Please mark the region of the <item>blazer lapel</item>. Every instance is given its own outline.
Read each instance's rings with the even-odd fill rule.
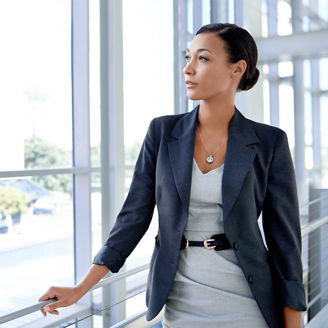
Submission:
[[[229,124],[227,145],[222,182],[223,219],[226,221],[230,211],[238,196],[247,173],[253,161],[256,154],[256,150],[249,146],[259,141],[247,119],[235,108],[235,113]],[[199,104],[194,110],[184,116],[177,123],[171,133],[171,138],[168,144],[168,149],[171,166],[175,182],[179,195],[186,210],[188,211],[189,207],[192,168],[195,138],[195,134],[198,118]]]
[[[195,109],[188,113],[180,120],[176,124],[171,133],[171,139],[168,144],[168,149],[171,166],[177,190],[184,206],[187,210],[188,214],[190,196],[191,180],[193,157],[194,150],[195,134],[198,117],[198,112],[199,104]]]
[[[224,169],[222,180],[222,191],[223,213],[223,220],[227,221],[231,209],[239,195],[242,185],[256,154],[255,148],[249,146],[256,143],[259,141],[249,121],[235,108],[235,114],[232,118],[229,124],[228,137]]]

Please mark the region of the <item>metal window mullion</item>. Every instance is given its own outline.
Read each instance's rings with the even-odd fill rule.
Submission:
[[[321,183],[322,164],[321,153],[321,145],[320,112],[320,94],[317,92],[311,92],[312,122],[312,137],[313,159],[313,166],[314,170],[313,175],[314,183],[319,187]],[[311,66],[311,89],[316,91],[320,90],[320,63],[319,59],[315,58],[310,60]],[[316,13],[318,13],[319,7],[318,0],[311,0],[310,3],[311,10]],[[311,27],[316,28],[315,23],[311,21]]]
[[[211,23],[223,23],[227,22],[227,2],[222,0],[211,0],[211,11],[210,15],[211,19]]]
[[[124,142],[123,119],[123,37],[122,2],[114,0],[100,0],[100,82],[101,104],[101,179],[102,201],[102,239],[104,243],[108,237],[109,232],[124,201]],[[103,290],[103,307],[116,302],[117,299],[124,299],[126,295],[126,288],[124,280],[113,285],[104,287]],[[103,312],[103,326],[108,327],[116,322],[125,319],[125,303],[114,308]]]
[[[243,6],[244,2],[239,0],[234,0],[234,20],[235,24],[236,24],[240,26],[244,26],[244,8]]]
[[[187,22],[188,10],[188,2],[184,1],[174,0],[173,5],[173,14],[174,36],[174,113],[177,114],[184,113],[188,111],[188,102],[186,94],[185,79],[184,80],[183,68],[185,64],[185,51],[187,47],[188,39],[188,26]]]
[[[294,58],[293,63],[293,69],[294,73],[293,78],[294,104],[294,117],[295,123],[294,127],[295,131],[295,146],[294,150],[295,168],[296,177],[298,184],[298,194],[300,202],[305,202],[307,198],[307,194],[305,176],[305,138],[304,140],[305,130],[304,105],[304,73],[303,60],[298,58]],[[293,33],[302,32],[302,20],[300,19],[302,11],[302,0],[294,0],[292,3],[292,21]]]
[[[90,137],[89,114],[89,5],[88,0],[72,0],[72,33],[72,87],[73,143],[73,166],[79,166],[90,167]],[[75,275],[75,284],[83,277],[90,266],[91,260],[91,212],[90,173],[73,174],[74,226],[74,253]],[[91,306],[92,302],[91,294],[89,293],[82,298],[79,302],[81,304]],[[78,328],[87,327],[92,327],[92,320],[89,319],[77,324]]]
[[[311,93],[312,121],[312,139],[313,157],[314,177],[313,175],[314,183],[319,187],[321,183],[321,174],[322,170],[321,167],[322,163],[321,158],[321,140],[320,117],[320,95],[317,93]],[[320,88],[320,83],[319,79],[320,75],[319,59],[311,59],[311,85],[312,89],[319,90]]]
[[[202,25],[202,0],[193,0],[193,33],[195,34],[197,31]]]
[[[192,20],[193,20],[192,25],[193,29],[193,33],[192,37],[193,37],[202,25],[202,13],[203,9],[202,4],[202,0],[192,0],[192,11],[193,15]],[[199,100],[194,100],[190,101],[190,103],[192,106],[192,108],[196,107],[199,103]]]
[[[275,79],[269,80],[269,92],[270,114],[270,124],[279,127],[279,88],[278,63],[268,63],[269,69],[269,75],[275,77]],[[269,37],[277,34],[277,22],[278,16],[277,0],[271,0],[267,2],[267,12],[268,20],[267,18],[268,26],[268,33]]]

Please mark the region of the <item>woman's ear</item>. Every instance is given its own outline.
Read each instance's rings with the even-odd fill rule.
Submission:
[[[238,62],[233,64],[232,77],[232,78],[237,79],[241,78],[243,75],[247,67],[247,64],[245,60],[239,60]]]

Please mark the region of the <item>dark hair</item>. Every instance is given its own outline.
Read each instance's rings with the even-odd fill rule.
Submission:
[[[255,85],[259,77],[259,71],[256,67],[258,53],[256,44],[252,36],[244,29],[234,24],[224,23],[217,23],[215,24],[211,24],[205,25],[198,30],[196,34],[197,35],[201,33],[214,33],[225,42],[225,48],[229,57],[229,61],[232,63],[236,63],[240,60],[245,60],[247,64],[247,67],[239,83],[237,90],[249,90]]]

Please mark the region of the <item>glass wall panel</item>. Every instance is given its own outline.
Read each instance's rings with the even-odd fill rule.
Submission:
[[[71,165],[72,138],[71,99],[71,35],[70,31],[71,13],[70,1],[60,0],[56,1],[46,0],[13,0],[0,2],[0,56],[1,60],[0,87],[0,116],[1,120],[0,139],[0,154],[7,154],[0,160],[0,170],[21,170],[25,168],[40,167],[57,167]]]
[[[327,127],[328,117],[328,96],[323,96],[325,97],[321,97],[320,108],[321,108],[320,117],[321,144],[322,174],[322,188],[328,188],[328,131]]]
[[[279,86],[279,127],[283,129],[287,134],[290,148],[293,149],[295,144],[294,118],[294,96],[293,87],[289,84],[281,83]]]
[[[292,26],[291,22],[292,18],[292,12],[290,3],[287,2],[289,1],[282,0],[278,0],[278,14],[277,21],[278,35],[287,35],[292,34]],[[270,16],[269,19],[271,19]]]
[[[161,0],[157,1],[147,0],[143,1],[123,0],[123,48],[124,56],[123,60],[124,100],[124,132],[125,154],[125,186],[127,191],[130,185],[134,167],[140,148],[147,131],[150,121],[155,117],[174,113],[174,88],[173,61],[174,57],[173,42],[173,5],[172,1]],[[153,220],[146,234],[126,262],[126,268],[129,269],[149,262],[154,245],[154,238],[157,232],[157,211],[155,207]],[[145,302],[136,297],[130,300],[127,305],[127,316],[145,309]],[[147,272],[143,272],[133,279],[127,280],[127,289],[131,290],[141,281],[146,282]]]
[[[100,47],[99,18],[99,1],[89,1],[89,34],[90,38],[89,55],[89,66],[90,82],[89,86],[90,98],[90,132],[91,154],[91,162],[92,166],[100,166],[100,142],[101,138],[100,117]]]
[[[73,220],[73,207],[71,194],[72,184],[72,175],[58,175],[56,176],[42,176],[37,179],[29,177],[24,178],[0,179],[0,213],[1,217],[0,234],[0,271],[1,275],[0,284],[0,315],[12,312],[36,303],[39,297],[46,291],[50,284],[57,285],[69,285],[74,283]],[[35,312],[35,318],[39,319],[42,315]],[[25,323],[32,319],[24,316]],[[43,183],[46,179],[50,183]]]

